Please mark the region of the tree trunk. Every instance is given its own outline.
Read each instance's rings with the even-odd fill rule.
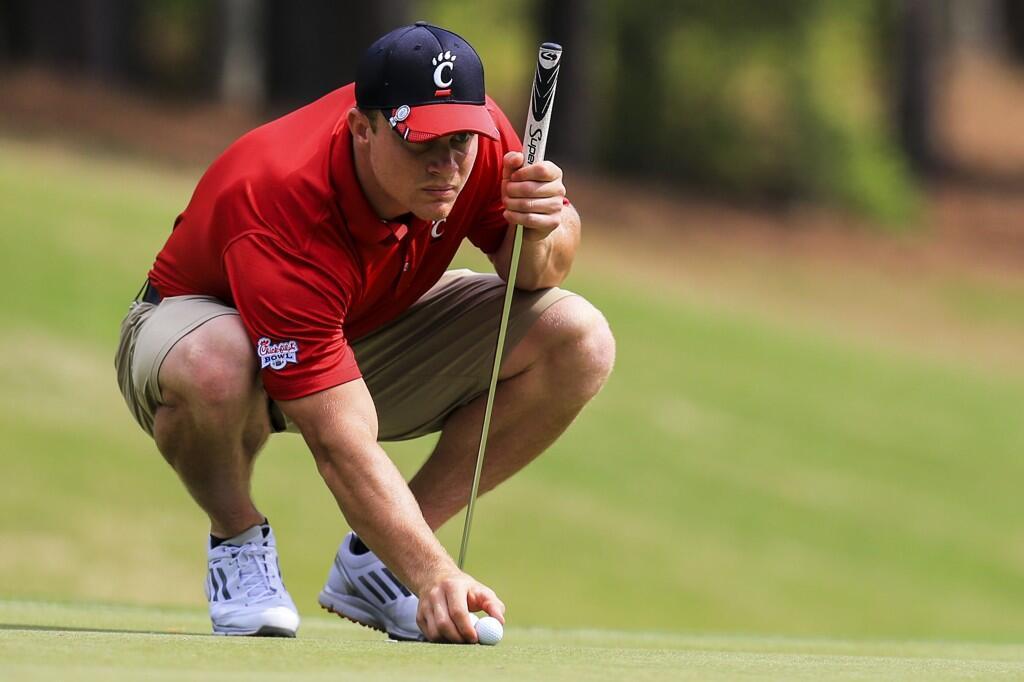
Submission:
[[[29,56],[30,41],[28,27],[28,10],[26,0],[0,0],[0,61],[21,62]]]
[[[1002,7],[1007,38],[1007,46],[1009,55],[1019,64],[1024,64],[1024,4],[1019,0],[1003,0]]]
[[[934,127],[935,69],[937,46],[936,30],[939,19],[936,15],[937,5],[931,0],[903,0],[898,25],[898,49],[896,106],[897,128],[901,145],[912,166],[917,173],[926,175],[935,172],[938,166]]]
[[[271,0],[267,14],[268,38],[268,93],[272,101],[290,105],[308,102],[353,80],[358,59],[369,45],[382,34],[409,22],[407,0],[376,0],[372,2],[342,3],[335,0],[305,0],[301,2],[290,2],[286,0]]]
[[[69,70],[80,68],[86,53],[84,35],[81,29],[85,18],[85,3],[81,0],[36,0],[27,3],[26,17],[27,21],[28,55],[32,61],[54,68]]]
[[[595,44],[596,4],[587,0],[564,0],[560,2],[539,2],[539,39],[544,42],[554,42],[562,45],[564,52],[560,70],[547,154],[553,159],[580,164],[588,164],[594,161],[596,122],[601,116],[595,110]]]
[[[84,36],[84,65],[88,75],[107,83],[121,83],[131,80],[137,73],[138,56],[135,44],[138,14],[137,3],[130,0],[85,0],[83,7],[84,21],[82,28]]]
[[[651,29],[650,7],[621,4],[614,17],[611,34],[615,59],[611,82],[610,111],[604,118],[601,135],[602,147],[614,173],[624,170],[659,173],[663,157],[658,120],[664,102],[664,61],[661,57],[664,42],[663,35]]]
[[[220,4],[222,44],[220,63],[219,92],[222,100],[245,107],[255,107],[263,104],[265,96],[265,37],[264,24],[265,4],[260,0],[221,0]]]

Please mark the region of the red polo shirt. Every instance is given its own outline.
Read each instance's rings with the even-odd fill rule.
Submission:
[[[148,276],[163,297],[191,294],[212,295],[237,309],[259,357],[264,386],[272,399],[293,400],[360,377],[350,342],[398,316],[438,281],[466,236],[487,254],[498,250],[506,232],[500,188],[502,158],[508,150],[521,151],[521,143],[504,114],[488,97],[487,104],[501,135],[500,142],[481,136],[475,165],[447,220],[437,225],[416,219],[409,224],[384,222],[375,215],[356,178],[346,114],[355,104],[354,85],[345,86],[298,110],[254,130],[233,143],[206,171]]]

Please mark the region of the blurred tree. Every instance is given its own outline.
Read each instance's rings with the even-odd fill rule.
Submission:
[[[551,126],[557,133],[551,136],[547,151],[554,157],[580,164],[590,164],[595,158],[597,123],[601,117],[596,108],[599,102],[595,96],[595,73],[598,55],[595,47],[601,44],[601,39],[597,34],[598,4],[587,0],[564,0],[560,2],[537,2],[540,41],[559,43],[565,49],[565,56],[561,64],[554,111]]]
[[[658,152],[661,132],[656,124],[657,114],[663,107],[666,62],[663,58],[666,34],[653,24],[651,17],[663,18],[665,12],[669,12],[673,3],[669,0],[656,0],[638,8],[638,3],[620,2],[615,4],[611,40],[615,57],[614,69],[609,75],[608,94],[610,105],[602,129],[602,143],[612,168],[645,172],[654,171],[663,160]]]
[[[26,4],[19,0],[0,0],[0,61],[19,62],[25,60],[29,55],[28,21],[26,16],[27,10]]]
[[[164,93],[222,97],[245,104],[259,104],[265,97],[289,105],[306,102],[353,79],[357,56],[381,33],[409,20],[407,0],[379,0],[373,3],[343,3],[332,0],[309,0],[299,3],[276,0],[219,0],[216,4],[202,0],[0,0],[0,56],[23,59],[62,71],[73,71],[111,82],[125,83]]]
[[[1018,62],[1024,64],[1024,3],[1019,0],[1002,0],[1002,9],[1005,19],[1005,25],[1007,33],[1007,45],[1009,54]]]
[[[375,39],[385,32],[410,21],[408,2],[404,0],[376,0],[372,2],[341,3],[334,0],[306,0],[302,2],[289,2],[285,0],[270,0],[267,15],[268,37],[268,94],[272,100],[290,104],[308,102],[354,79],[355,69],[359,56]]]
[[[305,103],[351,80],[360,54],[380,34],[412,19],[410,9],[467,36],[486,59],[489,90],[517,117],[517,98],[525,98],[536,38],[561,42],[565,47],[551,154],[579,163],[599,163],[612,172],[629,172],[746,197],[833,201],[882,218],[900,221],[915,204],[911,169],[928,170],[936,165],[932,115],[936,42],[933,23],[946,10],[957,14],[949,23],[992,27],[992,7],[1012,26],[1019,26],[1022,2],[935,0],[731,0],[725,4],[696,0],[568,0],[511,5],[495,0],[379,0],[373,3],[342,3],[335,0],[0,0],[0,54],[164,92],[216,97],[250,106],[268,102],[278,109]]]
[[[964,48],[996,54],[1002,53],[1006,43],[1006,27],[1005,22],[1007,17],[1002,0],[933,0],[933,4],[939,5],[933,10],[947,15],[948,40],[958,49]]]
[[[23,58],[35,64],[116,84],[129,84],[157,91],[208,92],[211,72],[209,55],[213,40],[213,12],[211,6],[201,0],[147,0],[4,0],[3,13],[10,23],[1,33],[8,35],[14,58]]]
[[[737,195],[833,201],[896,223],[908,217],[914,204],[914,191],[895,135],[891,133],[879,43],[878,8],[894,0],[849,3],[843,0],[734,0],[728,3],[709,3],[698,0],[616,0],[610,4],[610,39],[615,51],[603,90],[612,107],[601,127],[601,143],[609,168],[669,178]]]
[[[220,0],[222,35],[221,69],[219,81],[220,96],[224,101],[245,106],[255,107],[264,104],[266,92],[265,82],[266,78],[265,49],[266,29],[264,21],[266,3],[261,0]]]
[[[138,55],[134,47],[133,34],[140,4],[129,0],[36,0],[4,0],[0,5],[0,44],[0,54],[14,60],[24,60],[64,71],[74,72],[112,83],[125,82],[131,79]]]
[[[134,84],[152,91],[190,97],[214,97],[218,91],[220,64],[218,56],[223,24],[218,4],[200,0],[148,0],[131,3],[138,6],[138,16],[133,33],[139,56]]]
[[[39,0],[33,2],[12,2],[13,16],[24,21],[25,25],[20,32],[25,44],[27,57],[37,64],[64,69],[80,69],[85,62],[87,34],[81,29],[85,25],[86,7],[83,1]]]
[[[139,15],[139,4],[130,0],[84,0],[84,30],[86,46],[85,68],[91,76],[108,83],[123,83],[138,75],[137,67],[138,53],[134,35]]]
[[[942,6],[933,0],[902,0],[898,9],[898,32],[894,47],[897,53],[895,106],[899,139],[909,162],[916,172],[927,175],[938,170],[939,160],[937,156],[934,127],[934,116],[936,69],[939,47]]]

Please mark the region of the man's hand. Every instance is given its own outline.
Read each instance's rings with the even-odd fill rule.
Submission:
[[[482,610],[504,622],[504,605],[491,590],[458,569],[427,525],[416,501],[400,473],[377,442],[377,419],[372,399],[362,379],[357,379],[303,398],[278,402],[282,409],[299,427],[316,460],[320,472],[354,531],[377,555],[420,598],[416,624],[430,641],[476,643],[477,636],[469,615],[470,611]]]
[[[482,610],[504,623],[505,606],[492,590],[465,573],[458,571],[442,578],[432,586],[419,592],[417,624],[427,639],[434,642],[477,643],[478,637],[469,613]]]
[[[504,157],[501,190],[502,202],[506,208],[504,215],[508,223],[523,225],[523,238],[527,241],[541,241],[561,225],[565,188],[562,182],[562,170],[549,160],[523,167],[525,158],[521,152],[508,152]]]

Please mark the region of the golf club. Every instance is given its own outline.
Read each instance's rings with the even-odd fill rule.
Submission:
[[[561,45],[546,42],[540,46],[523,141],[525,159],[524,166],[543,161],[562,51]],[[516,225],[509,272],[507,278],[502,314],[500,320],[495,354],[487,397],[474,475],[466,512],[458,563],[461,570],[464,566],[473,513],[481,476],[498,377],[517,274],[522,243],[523,227]]]

